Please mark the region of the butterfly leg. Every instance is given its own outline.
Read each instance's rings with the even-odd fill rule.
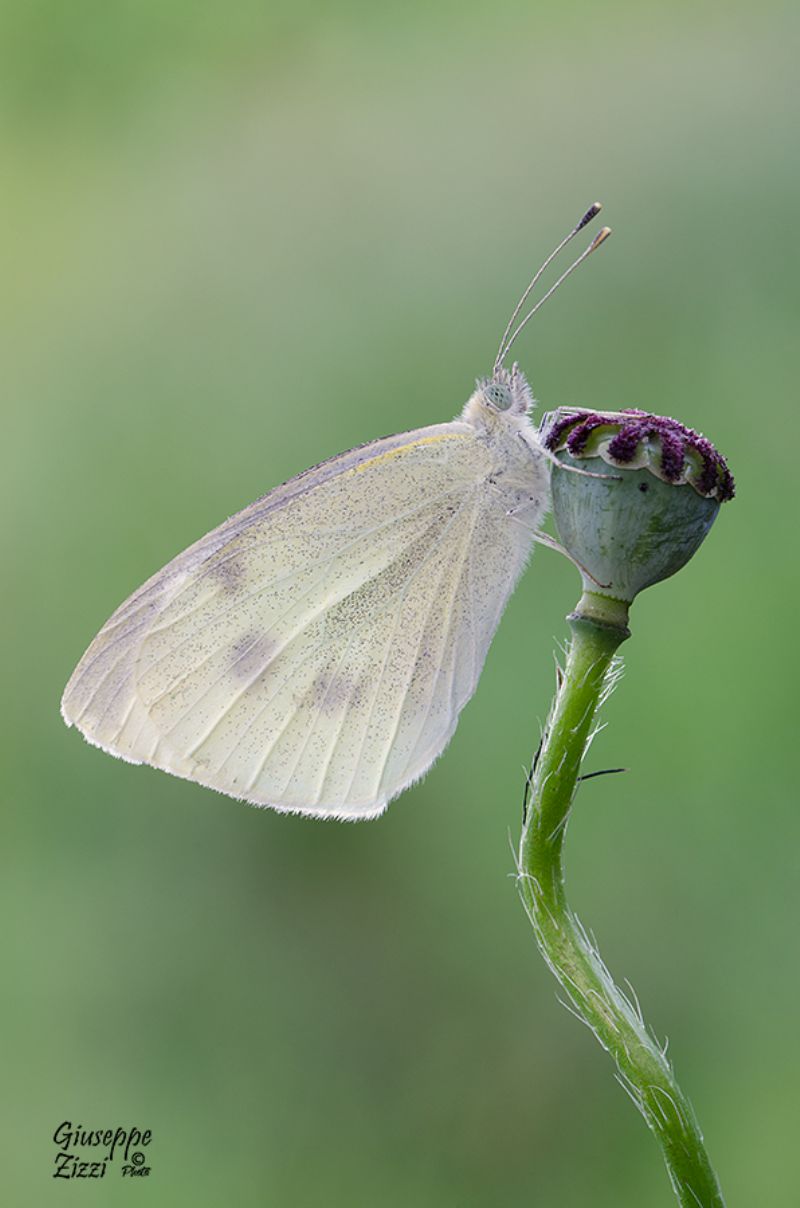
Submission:
[[[543,444],[537,445],[537,452],[540,453],[557,468],[588,477],[613,480],[617,481],[621,480],[621,476],[602,472],[598,472],[587,470],[577,466],[573,466],[561,461],[556,455]],[[520,439],[527,445],[524,437],[520,433]]]
[[[587,470],[577,466],[573,466],[561,461],[552,451],[542,446],[542,451],[548,460],[552,462],[554,466],[562,470],[593,478],[621,481],[621,476],[619,475]]]
[[[515,515],[515,509],[511,509],[505,514],[511,519],[523,525],[533,536],[536,542],[561,554],[570,560],[576,568],[594,582],[598,587],[607,588],[612,585],[600,581],[577,559],[562,545],[554,538],[548,534],[536,528],[526,524],[524,520]]]

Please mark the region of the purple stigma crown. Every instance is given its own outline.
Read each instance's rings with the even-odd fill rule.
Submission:
[[[689,483],[700,495],[723,502],[734,498],[734,481],[725,460],[708,439],[672,418],[654,415],[638,409],[625,409],[620,412],[599,412],[564,408],[545,418],[542,429],[542,439],[545,447],[554,453],[564,449],[575,458],[600,457],[611,465],[636,469],[646,468],[665,482],[675,485]]]

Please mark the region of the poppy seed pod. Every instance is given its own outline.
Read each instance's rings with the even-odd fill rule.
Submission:
[[[639,591],[674,574],[691,558],[709,531],[721,503],[734,497],[734,483],[724,459],[707,439],[677,421],[638,410],[604,413],[564,408],[544,418],[541,431],[542,441],[563,465],[591,471],[589,475],[554,471],[552,479],[553,511],[560,541],[582,570],[584,593],[630,604]]]

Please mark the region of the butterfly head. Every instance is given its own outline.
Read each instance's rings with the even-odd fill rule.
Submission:
[[[464,418],[474,423],[491,426],[508,416],[522,417],[529,414],[534,404],[532,392],[524,375],[515,363],[510,370],[501,367],[494,372],[490,378],[480,379],[476,382],[476,389],[467,404],[464,413]]]

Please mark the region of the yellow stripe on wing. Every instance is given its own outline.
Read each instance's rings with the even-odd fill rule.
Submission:
[[[449,440],[462,440],[468,437],[469,433],[442,433],[424,437],[378,454],[358,464],[345,472],[350,475],[362,472],[366,469],[374,466],[379,463],[416,449],[424,445]]]

